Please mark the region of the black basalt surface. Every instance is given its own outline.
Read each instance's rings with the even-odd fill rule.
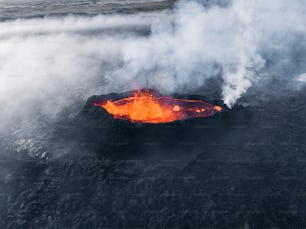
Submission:
[[[303,102],[306,98],[305,91],[290,97],[271,100],[256,106],[236,106],[229,110],[208,118],[194,119],[159,125],[135,124],[125,121],[115,120],[102,109],[92,106],[92,101],[95,97],[90,98],[78,116],[68,121],[64,116],[55,129],[48,147],[49,159],[15,160],[15,174],[5,184],[15,190],[8,195],[8,218],[6,222],[9,228],[302,228],[306,226],[306,188],[305,119],[306,109]],[[50,155],[64,151],[68,153],[55,157]]]
[[[7,20],[13,20],[17,18],[32,18],[63,16],[71,14],[78,15],[88,16],[92,16],[101,14],[112,14],[116,13],[131,14],[139,12],[147,12],[158,11],[167,9],[171,9],[175,3],[175,0],[144,0],[135,0],[131,1],[127,0],[119,1],[97,0],[77,0],[79,1],[67,0],[44,1],[42,0],[25,0],[23,1],[12,1],[0,2],[0,21]]]

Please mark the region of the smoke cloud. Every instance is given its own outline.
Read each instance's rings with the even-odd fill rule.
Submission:
[[[290,81],[300,84],[305,83],[306,66],[304,62],[306,55],[306,23],[306,1],[302,0],[291,2],[283,0],[235,0],[231,1],[216,1],[216,4],[209,4],[205,1],[179,1],[173,10],[154,13],[127,15],[110,15],[90,17],[70,16],[56,18],[24,19],[0,22],[0,94],[1,118],[0,131],[6,131],[8,126],[28,126],[42,119],[47,123],[55,119],[65,108],[70,107],[71,113],[79,111],[80,107],[72,108],[77,103],[82,103],[91,95],[146,87],[155,88],[164,93],[186,93],[201,89],[210,78],[222,77],[221,95],[227,105],[231,108],[241,96],[245,95],[250,87],[261,87],[265,82],[277,79]]]
[[[194,90],[204,84],[208,78],[221,74],[223,79],[222,92],[225,103],[230,107],[254,84],[264,77],[266,61],[273,62],[270,68],[296,66],[289,53],[298,45],[305,50],[305,26],[302,22],[305,17],[304,12],[306,5],[305,1],[290,3],[280,0],[268,1],[270,2],[246,0],[248,1],[235,0],[225,7],[215,6],[207,9],[198,2],[181,1],[175,10],[173,21],[169,22],[162,20],[156,21],[152,26],[152,35],[147,38],[140,38],[136,40],[128,40],[123,48],[124,66],[119,70],[109,73],[108,78],[111,83],[120,82],[125,85],[134,80],[142,86],[156,87],[165,92],[174,92],[186,90]],[[278,53],[283,56],[271,56],[272,53]],[[272,74],[279,74],[279,68]],[[294,75],[286,75],[288,79]]]

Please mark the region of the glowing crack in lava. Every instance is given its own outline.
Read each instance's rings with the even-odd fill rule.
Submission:
[[[218,106],[199,100],[189,100],[177,99],[169,97],[159,96],[154,95],[152,91],[144,89],[135,92],[132,96],[125,98],[113,101],[111,99],[104,101],[100,102],[94,101],[94,106],[102,107],[116,119],[130,120],[131,122],[150,123],[166,123],[181,120],[199,117],[207,117],[213,115],[218,112],[222,111],[222,107]]]

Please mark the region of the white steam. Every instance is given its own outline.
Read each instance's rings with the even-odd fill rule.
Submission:
[[[84,101],[93,94],[107,92],[100,89],[102,85],[103,75],[106,70],[116,67],[120,62],[121,51],[124,44],[124,37],[131,36],[129,28],[149,28],[153,15],[138,15],[137,17],[105,16],[99,16],[92,18],[73,17],[71,16],[60,19],[42,19],[20,20],[0,23],[0,104],[1,108],[0,115],[1,119],[0,130],[4,130],[9,126],[15,124],[28,126],[28,122],[34,120],[34,122],[42,116],[53,120],[63,108],[71,106],[77,101]]]
[[[265,60],[261,53],[263,49],[268,50],[276,47],[268,47],[279,41],[277,49],[282,50],[288,50],[287,43],[295,33],[299,32],[306,36],[305,25],[300,22],[306,20],[305,10],[306,2],[302,1],[293,3],[281,0],[268,1],[236,0],[226,8],[214,7],[207,9],[198,3],[190,1],[181,1],[178,5],[172,22],[157,20],[152,27],[152,36],[145,38],[127,40],[123,50],[124,67],[108,74],[109,81],[115,84],[127,85],[134,80],[141,86],[155,87],[165,92],[179,92],[185,90],[193,90],[202,86],[208,78],[217,76],[221,72],[214,67],[217,63],[222,69],[222,77],[225,82],[222,86],[223,98],[226,104],[231,107],[259,77],[258,73],[265,65]]]
[[[273,76],[280,74],[286,68],[295,68],[295,72],[283,76],[292,79],[306,71],[306,65],[297,66],[292,55],[295,49],[301,50],[306,49],[306,0],[293,1],[281,0],[234,0],[224,7],[216,6],[206,8],[196,1],[179,1],[174,10],[151,14],[95,16],[90,18],[69,16],[64,18],[20,19],[14,21],[0,22],[0,116],[2,121],[0,129],[10,123],[16,123],[17,118],[21,122],[28,122],[32,119],[36,120],[38,114],[52,119],[64,108],[78,101],[84,101],[89,95],[132,89],[140,86],[155,88],[166,93],[178,92],[185,93],[202,88],[209,78],[222,76],[222,95],[226,104],[231,107],[253,85],[268,77],[272,71]]]

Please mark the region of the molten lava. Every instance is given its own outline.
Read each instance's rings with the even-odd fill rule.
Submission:
[[[119,119],[130,120],[131,122],[152,123],[165,123],[180,120],[198,117],[205,117],[210,116],[222,110],[222,107],[210,104],[206,102],[199,100],[187,100],[171,98],[172,97],[155,96],[152,91],[148,90],[142,90],[135,92],[132,96],[114,101],[110,100],[99,102],[95,101],[94,105],[104,108],[107,112],[113,115],[115,119]]]

